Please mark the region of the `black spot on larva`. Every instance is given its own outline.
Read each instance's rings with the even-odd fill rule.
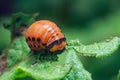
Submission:
[[[37,42],[40,43],[40,38],[37,38]]]
[[[44,43],[41,45],[46,46],[46,44]]]
[[[35,49],[36,47],[36,45],[34,44]]]
[[[32,44],[29,44],[29,47],[32,47]]]
[[[40,48],[40,45],[38,45],[38,48]]]
[[[28,40],[31,41],[31,39],[32,38],[28,37]]]
[[[32,41],[35,41],[35,39],[36,38],[32,37]]]

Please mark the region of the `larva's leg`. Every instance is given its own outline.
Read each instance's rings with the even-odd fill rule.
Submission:
[[[31,55],[34,56],[38,54],[38,51],[32,50],[29,52],[33,54]],[[35,59],[32,63],[32,65],[34,65],[39,62],[39,59]]]
[[[37,62],[38,64],[38,60],[36,60],[32,62],[32,65],[36,64]]]

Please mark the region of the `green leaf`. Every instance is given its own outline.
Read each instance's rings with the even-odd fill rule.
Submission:
[[[22,27],[28,26],[35,21],[35,20],[38,15],[38,13],[32,14],[25,14],[21,12],[17,13],[16,13],[12,15],[11,22],[8,24],[3,25],[6,27],[4,28],[7,28],[12,31],[14,29],[18,29],[19,28],[20,29]]]
[[[16,79],[15,78],[15,68],[12,68],[11,70],[4,72],[5,73],[1,75],[0,78],[2,80],[9,80],[7,79],[12,80]]]
[[[115,37],[111,39],[108,39],[105,41],[99,43],[95,43],[90,45],[85,45],[79,44],[81,43],[77,41],[72,41],[69,43],[72,43],[67,45],[69,45],[68,48],[72,48],[76,50],[76,53],[77,51],[80,55],[81,54],[85,56],[89,56],[102,57],[110,55],[116,51],[119,47],[120,43],[120,39],[117,37]],[[78,43],[76,44],[75,42],[76,42]],[[75,43],[76,45],[74,45]]]
[[[68,65],[65,65],[65,62],[62,61],[65,61],[66,57],[65,58],[66,52],[63,53],[58,56],[58,61],[45,61],[47,60],[40,61],[33,65],[32,62],[36,60],[36,57],[32,56],[24,62],[23,62],[18,66],[16,67],[16,71],[15,75],[16,79],[18,78],[23,79],[28,76],[36,80],[57,80],[64,79],[65,76],[70,72],[72,67]]]
[[[89,72],[88,72],[83,68],[82,64],[78,58],[74,50],[73,49],[68,51],[67,50],[60,54],[54,53],[55,54],[50,54],[45,56],[39,61],[35,64],[33,66],[33,62],[37,60],[38,60],[39,56],[41,53],[40,51],[39,54],[34,55],[28,52],[30,51],[29,47],[28,47],[24,37],[19,37],[15,39],[14,39],[10,46],[8,50],[8,60],[7,58],[8,68],[9,70],[5,72],[2,76],[0,76],[1,79],[5,80],[9,79],[14,80],[47,80],[54,80],[67,79],[72,80],[73,78],[77,80],[77,79],[90,80],[91,80],[91,76]],[[8,76],[6,75],[11,74]],[[5,77],[6,76],[8,77]]]
[[[26,42],[25,43],[25,38],[23,37],[18,37],[20,38],[16,38],[12,43],[9,48],[7,53],[8,57],[7,62],[8,65],[6,66],[10,67],[16,64],[17,63],[21,62],[22,60],[30,54],[30,52],[29,54],[30,50]]]
[[[24,62],[23,63],[23,64],[17,67],[16,76],[16,78],[25,79],[23,78],[27,76],[31,77],[36,80],[62,80],[60,79],[69,80],[92,80],[91,78],[91,74],[84,69],[82,64],[76,54],[74,50],[69,50],[68,52],[66,51],[59,55],[57,56],[59,57],[57,62],[48,62],[50,61],[46,62],[47,61],[43,62],[40,62],[35,65],[31,65],[31,61],[35,60],[32,58],[34,57],[30,58],[30,61]],[[61,67],[61,63],[63,64]],[[67,56],[66,54],[67,52]],[[70,67],[71,66],[73,67]]]
[[[29,25],[30,26],[34,21],[36,21],[37,16],[38,18],[38,13],[32,14],[26,14],[19,12],[21,13],[16,13],[12,15],[11,21],[8,23],[4,23],[4,27],[9,30],[10,30],[12,35],[11,36],[12,39],[19,36],[23,35],[25,32],[25,31]]]
[[[37,63],[33,65],[33,62],[37,60],[40,56],[41,52],[35,55],[31,54],[30,51],[30,50],[26,42],[24,37],[19,37],[15,39],[14,39],[10,46],[9,47],[7,55],[8,57],[7,61],[8,65],[7,66],[9,70],[10,71],[6,71],[2,76],[0,76],[1,79],[5,80],[9,79],[9,78],[13,80],[16,79],[26,79],[26,77],[29,77],[31,79],[40,80],[40,79],[44,80],[48,79],[46,80],[56,80],[63,79],[71,70],[72,68],[73,67],[65,64],[66,57],[66,53],[67,55],[66,51],[61,54],[58,55],[57,53],[53,54],[46,55],[43,59],[38,62]],[[6,75],[11,74],[8,76]],[[14,71],[13,69],[14,67]],[[8,77],[5,77],[6,76]]]
[[[77,55],[75,51],[73,49],[69,49],[71,50],[68,50],[66,58],[67,59],[66,62],[67,65],[72,65],[73,66],[71,72],[66,76],[65,80],[92,80],[91,75],[88,71],[85,70],[81,62],[80,61],[80,60]]]

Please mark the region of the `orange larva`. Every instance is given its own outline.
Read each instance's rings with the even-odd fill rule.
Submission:
[[[35,51],[39,51],[43,49],[47,50],[51,52],[54,52],[59,51],[64,49],[66,45],[66,40],[64,36],[64,35],[59,28],[55,23],[48,20],[39,20],[41,21],[37,21],[32,24],[26,31],[25,36],[26,36],[26,40],[28,44],[31,49],[31,50]]]

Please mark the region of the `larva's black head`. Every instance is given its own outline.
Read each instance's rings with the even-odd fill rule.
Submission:
[[[64,49],[64,48],[66,45],[66,38],[61,38],[57,40],[56,40],[47,46],[47,49],[51,52],[53,52],[58,51]]]

